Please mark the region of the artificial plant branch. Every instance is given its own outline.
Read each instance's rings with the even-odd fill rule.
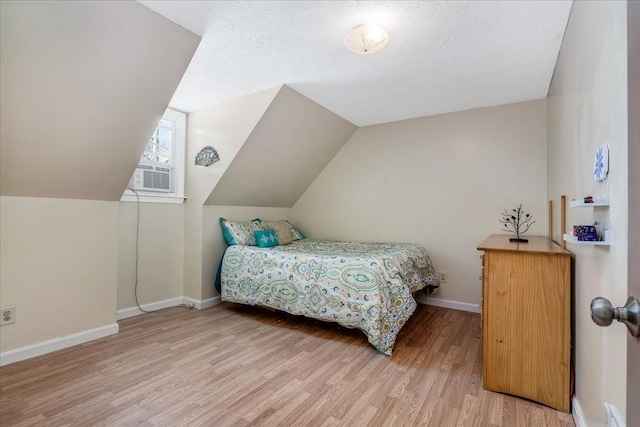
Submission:
[[[522,203],[520,206],[516,209],[512,209],[511,214],[505,210],[500,214],[504,217],[498,220],[500,223],[504,224],[504,229],[509,232],[517,234],[517,239],[520,240],[520,234],[526,233],[535,222],[530,214],[526,213],[522,210]]]

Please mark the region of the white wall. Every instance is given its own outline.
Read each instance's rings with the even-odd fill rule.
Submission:
[[[168,104],[201,38],[136,2],[29,1],[31,2],[1,2],[0,71],[1,100],[0,188],[1,198],[1,304],[17,306],[17,322],[1,329],[0,348],[3,352],[109,325],[105,333],[117,330],[115,319],[118,285],[119,235],[130,231],[130,223],[121,218],[124,229],[119,229],[119,200],[147,142]],[[160,237],[153,235],[152,241],[180,240],[178,235]],[[164,263],[166,257],[157,250],[150,255]],[[130,266],[125,265],[121,282],[129,279]],[[129,301],[130,293],[123,292],[123,301]],[[170,273],[181,280],[181,270]],[[157,269],[165,273],[169,267],[163,265]],[[89,339],[97,334],[84,334],[82,339]]]
[[[184,219],[184,204],[149,203],[140,203],[140,210],[138,276],[138,297],[140,305],[183,296],[184,235],[185,226]],[[118,311],[136,306],[134,292],[136,273],[136,236],[137,204],[133,202],[120,202],[119,207],[118,248]]]
[[[348,240],[410,242],[421,244],[427,249],[437,269],[448,272],[448,283],[444,284],[436,296],[444,299],[475,304],[480,302],[480,261],[476,246],[489,235],[500,232],[499,215],[503,209],[517,207],[521,202],[526,211],[532,213],[537,221],[529,234],[545,235],[547,230],[546,197],[546,100],[541,100],[490,108],[486,108],[360,128],[306,191],[292,209],[293,220],[309,237]]]
[[[603,220],[612,233],[614,241],[610,247],[593,247],[568,244],[568,249],[576,254],[575,288],[575,345],[576,397],[584,413],[586,426],[603,426],[605,401],[613,403],[623,415],[626,407],[625,387],[626,379],[626,328],[617,325],[607,328],[600,328],[591,322],[589,310],[590,302],[594,297],[603,296],[609,299],[616,305],[623,305],[627,297],[627,248],[628,242],[627,191],[628,159],[627,144],[627,63],[626,2],[574,2],[573,7],[550,89],[548,101],[548,195],[556,201],[563,193],[571,199],[610,192],[611,202],[610,208],[567,209],[567,225],[590,223],[596,219]],[[605,142],[610,145],[610,173],[607,182],[600,184],[593,180],[593,159],[596,148]],[[554,228],[555,239],[560,239],[559,228]]]
[[[16,324],[3,326],[0,332],[0,351],[4,352],[48,340],[81,332],[115,323],[118,264],[118,202],[38,198],[0,197],[0,295],[1,305],[15,305],[17,309]]]

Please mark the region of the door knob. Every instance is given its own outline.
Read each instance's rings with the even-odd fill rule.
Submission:
[[[600,326],[609,326],[614,319],[625,324],[631,334],[635,337],[640,337],[640,301],[634,296],[630,296],[625,306],[614,308],[609,300],[602,297],[598,297],[592,300],[591,305],[591,315],[593,322]]]

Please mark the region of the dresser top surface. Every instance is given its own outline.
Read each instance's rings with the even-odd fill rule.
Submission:
[[[563,249],[558,245],[546,237],[538,236],[522,236],[530,241],[527,243],[512,243],[508,240],[514,235],[491,235],[480,244],[476,249],[484,251],[502,251],[528,253],[543,253],[553,255],[563,255],[570,256],[571,253]]]

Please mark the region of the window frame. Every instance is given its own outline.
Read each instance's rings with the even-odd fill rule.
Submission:
[[[164,193],[140,190],[137,191],[140,202],[161,203],[183,203],[185,199],[184,195],[185,179],[186,126],[187,114],[171,109],[167,109],[164,113],[162,119],[166,119],[175,123],[175,138],[172,142],[172,163],[167,163],[153,162],[142,158],[144,154],[141,154],[138,164],[150,164],[169,167],[173,168],[174,191],[169,193]],[[127,188],[119,201],[135,202],[139,199],[134,192]],[[153,132],[155,132],[158,126],[157,125]]]

